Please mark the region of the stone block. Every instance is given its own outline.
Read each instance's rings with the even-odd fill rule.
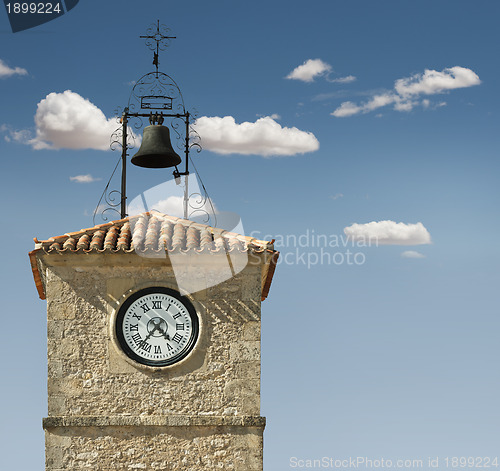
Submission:
[[[60,415],[64,415],[67,409],[66,406],[66,398],[63,396],[48,395],[48,412],[49,416],[53,415],[55,416]]]
[[[46,452],[45,457],[46,467],[51,468],[55,466],[59,466],[63,461],[64,453],[64,449],[60,447],[52,446],[48,445],[50,446],[46,446]]]
[[[234,343],[230,347],[230,356],[231,360],[240,362],[249,361],[260,361],[260,341],[242,341]]]
[[[48,364],[48,378],[60,378],[64,376],[63,361],[59,360],[52,359]]]
[[[47,305],[48,319],[61,320],[71,319],[75,319],[76,315],[76,310],[77,306],[73,303],[68,302],[59,300],[48,300]]]
[[[236,365],[236,375],[238,379],[260,379],[260,361],[250,361],[248,362],[241,362]]]
[[[65,327],[64,321],[58,320],[48,319],[47,324],[47,337],[50,339],[61,339],[64,337],[64,333]]]
[[[47,454],[47,470],[60,470],[96,469],[100,471],[142,469],[154,470],[177,469],[188,469],[192,471],[213,471],[223,469],[231,470],[262,471],[262,438],[263,426],[240,426],[236,425],[212,427],[200,425],[194,428],[187,425],[173,425],[169,426],[124,426],[79,427],[69,426],[52,428],[46,432]],[[54,437],[62,435],[69,438],[71,442],[64,448],[55,446]]]
[[[48,353],[49,362],[54,359],[70,359],[73,361],[78,361],[80,354],[80,346],[78,342],[73,339],[55,339],[49,338],[47,343]]]
[[[260,329],[260,322],[255,321],[251,321],[246,323],[245,323],[243,327],[243,339],[246,340],[254,340],[260,341],[261,334]]]

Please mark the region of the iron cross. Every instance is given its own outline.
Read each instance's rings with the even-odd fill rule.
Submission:
[[[157,66],[156,67],[156,71],[158,74],[159,60],[159,51],[165,49],[169,46],[168,40],[172,39],[176,39],[176,37],[170,36],[167,35],[169,30],[163,25],[161,27],[158,19],[155,32],[152,25],[147,31],[148,35],[139,37],[146,39],[146,44],[154,53],[153,65]],[[156,43],[156,48],[153,44],[154,40]]]

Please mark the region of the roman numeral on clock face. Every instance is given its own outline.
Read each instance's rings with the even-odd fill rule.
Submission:
[[[117,313],[115,322],[116,338],[125,354],[133,360],[144,365],[159,367],[165,367],[175,364],[182,360],[190,353],[197,341],[199,332],[199,322],[197,314],[190,302],[169,288],[157,287],[152,288],[148,287],[132,295],[122,304]]]

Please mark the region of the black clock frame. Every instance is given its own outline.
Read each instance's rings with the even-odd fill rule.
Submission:
[[[134,361],[147,366],[160,367],[169,366],[179,362],[187,356],[193,349],[197,341],[199,333],[199,321],[198,316],[194,307],[188,298],[174,290],[166,287],[157,286],[142,289],[130,295],[119,308],[115,321],[115,332],[119,345],[126,355]],[[192,325],[192,334],[187,344],[182,351],[173,357],[166,360],[156,361],[143,358],[138,355],[130,348],[125,339],[122,326],[125,314],[129,307],[138,299],[144,295],[159,293],[166,294],[175,298],[181,302],[187,309],[191,319]]]

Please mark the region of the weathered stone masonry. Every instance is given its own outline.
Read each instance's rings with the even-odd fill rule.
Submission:
[[[171,470],[221,470],[261,471],[265,420],[260,414],[260,307],[263,290],[263,271],[274,253],[255,253],[243,271],[221,284],[210,286],[210,270],[217,270],[217,259],[209,254],[198,254],[196,261],[202,269],[191,266],[189,276],[205,277],[207,287],[188,296],[200,316],[200,338],[194,350],[178,366],[155,368],[134,363],[121,351],[114,337],[113,321],[119,306],[130,293],[149,286],[161,286],[177,289],[177,281],[167,259],[142,257],[135,253],[49,253],[42,251],[35,256],[47,302],[48,354],[48,415],[42,423],[46,432],[46,471],[87,469],[106,470],[126,469]]]

